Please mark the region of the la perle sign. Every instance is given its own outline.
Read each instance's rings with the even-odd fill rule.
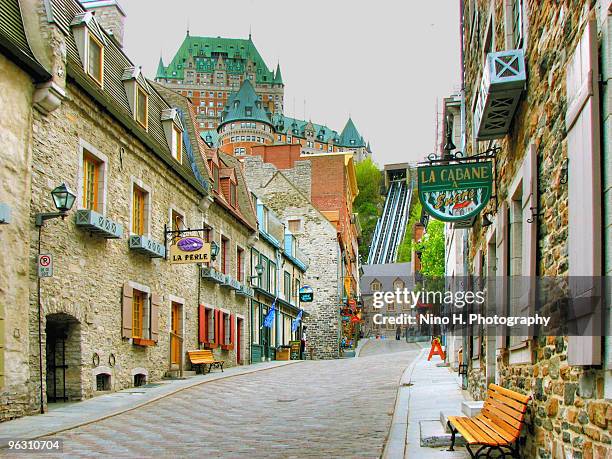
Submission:
[[[430,165],[419,167],[417,171],[419,198],[426,212],[436,219],[446,222],[450,222],[466,220],[476,215],[485,207],[491,196],[493,175],[491,161],[483,161],[464,164]]]
[[[201,237],[190,236],[189,237],[179,238],[170,246],[170,263],[174,264],[197,263],[202,263],[210,261],[211,244],[204,241]]]

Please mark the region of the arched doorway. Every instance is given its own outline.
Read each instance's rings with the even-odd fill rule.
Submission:
[[[73,401],[82,399],[81,352],[81,325],[78,320],[69,314],[57,313],[46,316],[46,390],[48,402]]]

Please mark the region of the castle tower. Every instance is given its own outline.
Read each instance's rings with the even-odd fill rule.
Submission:
[[[269,112],[267,112],[249,80],[244,80],[238,92],[231,95],[217,130],[218,134],[218,146],[223,152],[237,156],[243,156],[249,154],[252,146],[274,143],[274,129]]]

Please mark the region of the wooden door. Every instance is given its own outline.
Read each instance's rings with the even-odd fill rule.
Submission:
[[[171,364],[180,364],[180,355],[181,349],[180,336],[181,328],[180,330],[181,314],[181,304],[173,302],[171,312]]]

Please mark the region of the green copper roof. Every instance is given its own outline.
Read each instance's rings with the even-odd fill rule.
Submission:
[[[283,83],[282,78],[279,62],[277,65],[276,71],[274,75],[274,83],[277,84],[281,84]]]
[[[168,66],[166,67],[160,62],[156,78],[184,79],[184,71],[191,64],[193,69],[199,72],[212,73],[215,69],[220,56],[228,74],[243,74],[246,69],[246,64],[249,59],[253,62],[257,83],[274,83],[274,72],[270,71],[257,50],[251,39],[245,39],[202,37],[192,36],[188,34],[177,52]]]
[[[163,62],[162,57],[160,57],[156,74],[158,78],[161,77],[166,77],[166,71]]]
[[[218,142],[219,136],[218,132],[215,130],[207,130],[200,133],[201,138],[210,146],[208,147],[214,147],[218,146]]]
[[[350,117],[349,118],[342,132],[340,141],[343,146],[352,147],[361,147],[366,146],[363,137],[359,133],[355,125]]]
[[[268,124],[272,124],[268,115],[263,107],[260,99],[249,80],[245,80],[242,84],[238,92],[232,94],[228,100],[227,111],[224,115],[219,127],[222,125],[232,121],[257,121],[264,122]]]
[[[301,137],[304,137],[305,128],[309,121],[300,120],[295,118],[287,117],[279,113],[273,115],[272,122],[277,132],[290,135],[297,135]],[[314,128],[316,138],[325,142],[329,142],[330,138],[334,138],[335,143],[339,144],[340,138],[337,132],[326,126],[314,123],[312,123]]]

